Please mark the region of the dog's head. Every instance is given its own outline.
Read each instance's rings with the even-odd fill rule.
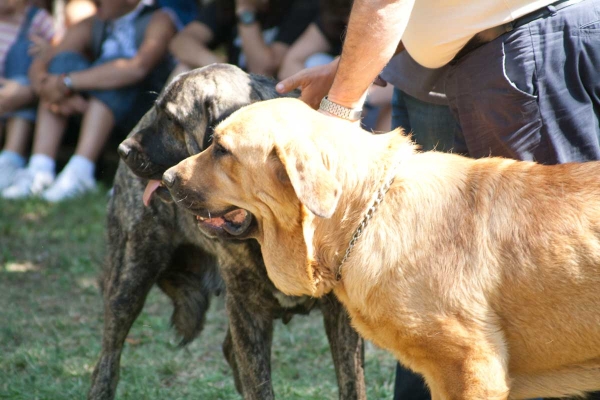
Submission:
[[[144,201],[147,205],[154,192],[163,200],[170,202],[171,198],[167,191],[160,188],[159,183],[164,171],[190,156],[198,153],[208,145],[212,137],[212,131],[217,124],[242,106],[258,101],[277,97],[274,80],[261,76],[248,74],[236,67],[228,64],[215,64],[178,75],[165,89],[155,104],[140,121],[126,140],[120,144],[118,151],[122,159],[135,174],[149,180],[144,196]]]
[[[279,99],[253,104],[235,113],[216,127],[212,144],[203,152],[187,159],[164,173],[163,184],[178,203],[196,215],[200,228],[212,235],[224,238],[255,238],[260,242],[268,273],[275,285],[286,294],[297,295],[305,294],[318,295],[323,294],[318,286],[322,278],[313,254],[312,243],[312,221],[319,217],[328,219],[334,212],[341,194],[341,186],[335,175],[336,160],[332,159],[334,143],[318,135],[329,130],[340,130],[340,122],[347,129],[351,124],[319,114],[300,101],[293,99]]]

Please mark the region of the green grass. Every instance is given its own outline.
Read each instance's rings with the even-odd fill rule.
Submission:
[[[90,383],[90,376],[100,350],[102,323],[102,306],[96,278],[104,256],[104,224],[106,200],[105,189],[96,194],[58,205],[52,205],[36,200],[17,202],[0,201],[0,399],[84,399]],[[208,316],[205,329],[199,338],[186,348],[178,348],[174,333],[169,326],[171,307],[166,297],[157,288],[151,292],[143,312],[132,328],[122,358],[121,378],[117,394],[117,399],[240,399],[234,388],[232,374],[220,351],[227,324],[222,298],[215,299]],[[276,322],[272,355],[272,377],[276,396],[281,399],[337,399],[337,384],[320,314],[316,312],[308,316],[297,316],[287,325]],[[391,399],[395,362],[391,356],[367,342],[366,351],[366,375],[369,399]]]

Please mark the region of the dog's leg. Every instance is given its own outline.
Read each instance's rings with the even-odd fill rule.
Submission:
[[[234,377],[235,386],[238,393],[243,394],[243,389],[239,371],[235,357],[233,349],[233,341],[231,335],[231,331],[228,327],[225,339],[223,343],[223,352],[226,359],[232,370]]]
[[[196,338],[204,327],[205,316],[210,304],[211,297],[220,293],[223,288],[223,283],[219,274],[215,258],[198,247],[186,245],[176,248],[170,267],[159,277],[157,284],[161,289],[173,302],[174,309],[171,319],[172,324],[181,338],[180,345],[186,345]]]
[[[507,400],[509,393],[509,381],[506,368],[505,352],[494,349],[487,343],[472,342],[469,346],[462,345],[453,347],[453,343],[460,343],[461,338],[456,338],[455,342],[445,341],[446,346],[436,346],[437,351],[431,351],[435,356],[431,356],[419,364],[427,366],[421,370],[430,389],[433,399],[451,399],[474,400],[486,399],[493,400]]]
[[[104,400],[113,399],[119,378],[120,359],[124,342],[133,323],[141,311],[150,288],[154,285],[157,276],[149,274],[145,274],[131,279],[126,276],[108,288],[105,299],[104,312],[104,327],[101,353],[92,376],[92,384],[88,396],[90,400]]]
[[[233,353],[235,364],[231,366],[238,371],[244,399],[249,400],[267,400],[274,399],[274,394],[272,386],[270,362],[273,328],[273,316],[264,315],[264,310],[250,311],[251,306],[245,296],[233,294],[229,290],[226,294],[226,302],[231,334]]]
[[[104,299],[104,322],[102,348],[99,359],[92,375],[92,384],[87,398],[91,400],[109,400],[114,398],[117,384],[119,379],[120,358],[125,339],[133,323],[141,311],[148,293],[156,281],[161,270],[167,267],[171,256],[168,248],[150,249],[142,243],[154,243],[147,238],[147,232],[138,232],[127,238],[118,224],[109,225],[109,253],[105,270],[103,295]]]
[[[331,350],[337,378],[340,399],[366,399],[366,392],[364,378],[364,350],[363,341],[358,334],[351,326],[349,317],[345,309],[333,294],[329,294],[320,300],[320,305],[324,320],[324,324],[328,338]]]

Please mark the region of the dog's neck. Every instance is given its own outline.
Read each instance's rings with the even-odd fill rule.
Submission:
[[[376,198],[378,192],[392,176],[398,164],[415,153],[415,146],[409,139],[397,132],[379,135],[359,135],[355,138],[349,138],[337,145],[339,157],[336,161],[334,168],[335,174],[344,189],[333,217],[328,219],[320,218],[305,221],[305,231],[311,231],[305,237],[312,235],[313,255],[309,254],[317,289],[317,296],[324,294],[343,283],[343,276],[338,282],[337,275],[340,263],[346,252],[350,241]],[[369,154],[368,158],[355,159],[350,156],[358,154]]]

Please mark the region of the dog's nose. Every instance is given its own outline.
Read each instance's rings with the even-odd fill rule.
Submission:
[[[122,142],[118,147],[118,153],[121,158],[125,160],[126,159],[127,159],[130,154],[132,149],[131,148],[129,145],[124,142]]]
[[[173,187],[173,186],[177,180],[177,173],[171,169],[169,169],[163,174],[162,179],[163,185],[169,188]]]

